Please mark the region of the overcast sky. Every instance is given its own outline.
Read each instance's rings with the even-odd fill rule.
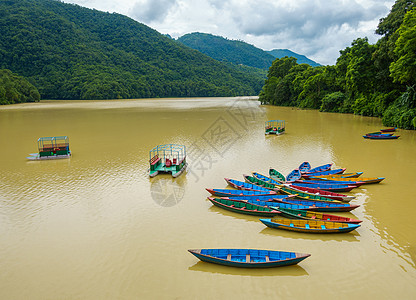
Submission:
[[[126,15],[164,34],[168,34],[175,38],[191,32],[202,32],[221,36],[234,40],[242,40],[264,50],[281,49],[288,49],[308,57],[324,65],[334,65],[339,55],[339,50],[345,49],[355,39],[361,37],[368,37],[371,43],[375,43],[380,37],[374,34],[380,18],[386,17],[395,1],[371,0],[64,0],[64,2],[73,3],[103,11],[116,12]]]

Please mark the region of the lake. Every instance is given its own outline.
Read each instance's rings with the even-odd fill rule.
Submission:
[[[380,119],[283,107],[261,106],[255,98],[235,98],[151,99],[102,101],[45,101],[0,107],[0,299],[265,299],[352,299],[414,299],[416,292],[416,195],[416,135],[414,131],[398,130],[399,140],[380,141],[363,139],[362,135],[383,128]],[[209,194],[204,188],[227,188],[224,177],[243,180],[242,175],[256,171],[266,175],[270,166],[286,175],[304,161],[309,161],[312,167],[333,162],[333,168],[347,168],[347,172],[364,172],[363,177],[386,177],[380,184],[364,185],[347,194],[357,196],[351,203],[361,205],[356,210],[341,215],[363,220],[359,229],[347,234],[306,234],[266,228],[256,217],[236,214],[213,206],[206,198]],[[312,254],[298,265],[279,268],[246,270],[201,262],[186,250],[197,248],[252,248],[293,251]],[[188,170],[175,180],[169,175],[148,176],[149,152],[156,145],[170,143],[187,145]],[[30,153],[37,152],[38,137],[68,135],[73,156],[69,159],[48,161],[29,161],[24,158]],[[279,136],[264,136],[264,122],[272,118],[286,121],[286,134]]]

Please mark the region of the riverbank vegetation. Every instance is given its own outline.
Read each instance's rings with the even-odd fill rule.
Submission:
[[[296,59],[287,57],[275,60],[269,70],[267,79],[259,98],[262,104],[267,104],[317,109],[324,112],[352,113],[367,116],[381,117],[384,125],[389,126],[395,126],[406,129],[416,129],[416,1],[397,0],[387,17],[380,20],[376,33],[382,36],[375,45],[370,44],[367,38],[358,38],[352,42],[351,47],[341,50],[335,66],[311,67],[305,64],[297,64]]]

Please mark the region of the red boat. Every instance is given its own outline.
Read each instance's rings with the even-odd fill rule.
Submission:
[[[397,128],[398,127],[391,127],[393,128],[382,129],[379,131],[384,132],[395,132]]]
[[[354,196],[346,195],[337,193],[309,187],[290,185],[291,188],[304,192],[306,192],[319,195],[328,198],[345,202],[349,202],[356,197]]]

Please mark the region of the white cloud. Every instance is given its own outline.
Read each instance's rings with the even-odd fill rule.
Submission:
[[[127,15],[161,32],[177,37],[187,33],[199,31],[223,36],[232,39],[240,39],[266,50],[281,48],[286,48],[309,57],[323,64],[334,64],[339,55],[339,51],[350,45],[354,39],[367,36],[372,43],[378,39],[374,33],[380,18],[386,17],[395,1],[358,0],[212,0],[65,0],[65,1],[100,10],[115,12]]]

